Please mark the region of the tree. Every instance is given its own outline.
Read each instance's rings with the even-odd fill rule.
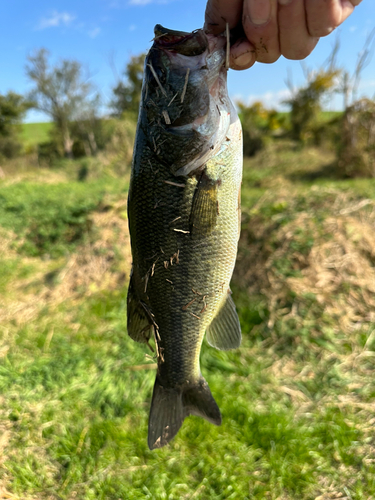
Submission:
[[[121,116],[125,110],[137,113],[141,98],[141,93],[144,69],[144,61],[146,55],[143,53],[137,56],[132,56],[126,67],[124,74],[125,80],[120,80],[117,85],[113,89],[114,96],[111,102],[111,107],[114,111],[114,116]]]
[[[21,150],[21,145],[17,139],[18,127],[22,120],[27,110],[31,107],[31,103],[27,101],[24,97],[16,93],[10,91],[5,95],[0,95],[0,154],[1,154],[8,158],[16,155]]]
[[[313,133],[313,129],[317,124],[319,115],[322,110],[322,104],[323,98],[327,96],[330,92],[334,90],[340,71],[334,67],[326,69],[321,69],[316,72],[311,71],[307,73],[307,82],[305,86],[295,91],[289,83],[292,94],[290,99],[284,102],[290,106],[291,135],[293,139],[300,142],[306,142]]]
[[[54,122],[56,130],[61,138],[65,156],[72,157],[74,139],[71,133],[71,125],[75,122],[85,122],[86,126],[96,115],[98,96],[94,94],[92,84],[84,77],[82,66],[78,61],[70,60],[63,60],[55,66],[51,66],[48,61],[49,52],[43,48],[28,58],[29,63],[26,67],[26,74],[35,85],[29,95],[30,99],[34,102],[34,107],[50,116]],[[88,133],[89,142],[93,143],[92,133],[90,138]],[[93,153],[97,149],[93,145]]]

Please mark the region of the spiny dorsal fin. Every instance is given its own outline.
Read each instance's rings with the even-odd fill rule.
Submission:
[[[209,235],[215,227],[219,210],[217,193],[218,185],[217,181],[212,180],[203,172],[200,178],[194,195],[190,217],[190,229],[191,237],[195,239]]]
[[[135,341],[142,343],[148,343],[151,335],[152,320],[147,312],[146,308],[138,298],[134,288],[133,277],[131,276],[128,290],[127,301],[127,328],[129,336]]]
[[[228,350],[238,348],[241,343],[241,329],[235,305],[229,292],[221,308],[209,326],[206,331],[206,337],[209,344],[219,350]]]

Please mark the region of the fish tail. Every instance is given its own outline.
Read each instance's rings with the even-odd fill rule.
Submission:
[[[182,425],[184,418],[190,415],[194,415],[202,417],[211,423],[217,425],[221,425],[221,414],[217,404],[212,395],[209,387],[205,379],[201,376],[196,383],[189,383],[181,388],[163,387],[160,381],[157,377],[155,382],[150,412],[148,432],[148,444],[150,449],[159,448],[165,446],[177,433]]]

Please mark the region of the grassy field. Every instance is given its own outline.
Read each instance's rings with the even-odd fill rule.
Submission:
[[[64,169],[23,173],[0,180],[0,457],[0,498],[24,500],[69,500],[186,499],[359,500],[375,498],[374,370],[375,366],[375,180],[336,180],[332,170],[333,154],[315,149],[295,150],[292,144],[275,143],[252,160],[246,160],[242,193],[243,217],[238,259],[232,286],[243,330],[243,345],[234,352],[218,352],[204,343],[201,360],[202,370],[223,413],[223,426],[216,427],[196,417],[189,417],[170,446],[152,452],[147,449],[147,422],[156,361],[144,347],[135,343],[126,335],[126,289],[131,263],[126,211],[128,173],[121,177],[102,173],[96,164],[83,184],[75,180],[80,164],[70,163]]]
[[[20,139],[26,148],[32,146],[45,142],[49,140],[49,133],[52,128],[52,123],[46,123],[42,122],[40,123],[26,123],[22,124],[21,133]]]

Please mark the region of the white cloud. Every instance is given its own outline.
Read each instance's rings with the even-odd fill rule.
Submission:
[[[69,26],[77,17],[67,12],[63,12],[53,11],[49,17],[42,18],[38,24],[37,29],[41,30],[52,27]]]
[[[88,35],[92,38],[94,39],[95,38],[100,34],[101,30],[101,28],[99,27],[95,27],[97,28],[93,28],[93,29],[88,31]]]
[[[146,5],[153,2],[155,0],[130,0],[129,3],[131,5],[138,5],[143,6],[141,5]]]
[[[278,109],[283,108],[282,102],[292,96],[290,90],[285,88],[278,91],[274,92],[269,91],[262,94],[252,94],[245,96],[239,94],[231,96],[232,101],[235,103],[240,101],[246,104],[246,105],[250,105],[256,102],[262,102],[265,107],[270,108],[274,108]]]

